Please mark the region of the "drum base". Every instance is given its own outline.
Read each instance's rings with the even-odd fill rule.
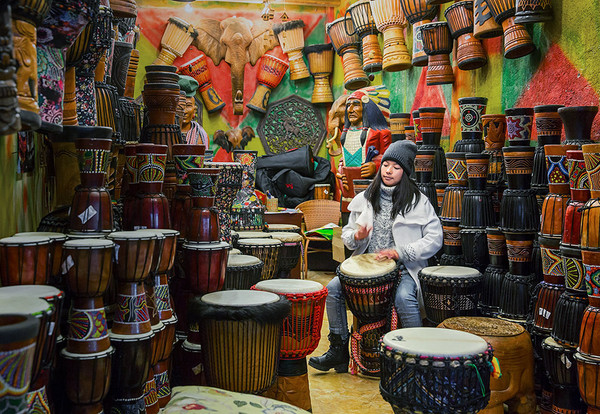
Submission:
[[[309,411],[312,409],[308,376],[307,369],[306,358],[295,360],[280,360],[278,371],[278,377],[275,383],[266,391],[261,395],[265,397],[271,398],[294,405],[302,409]]]

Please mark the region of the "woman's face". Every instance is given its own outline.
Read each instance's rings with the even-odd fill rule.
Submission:
[[[389,186],[393,186],[397,185],[400,181],[403,175],[403,169],[399,164],[394,161],[386,160],[381,165],[381,177],[384,185]]]

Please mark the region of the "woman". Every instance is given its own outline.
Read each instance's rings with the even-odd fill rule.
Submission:
[[[400,282],[396,290],[394,304],[403,327],[415,327],[422,326],[422,299],[418,277],[418,272],[427,265],[427,260],[438,252],[443,242],[443,235],[440,221],[427,197],[421,193],[410,176],[413,171],[417,147],[412,141],[403,140],[391,144],[382,157],[381,167],[372,183],[366,191],[357,195],[348,206],[350,212],[349,223],[342,229],[342,238],[346,246],[354,251],[353,255],[368,253],[377,253],[377,260],[393,259],[401,262],[399,269]],[[345,303],[339,278],[335,276],[327,287],[329,291],[326,303],[330,332],[329,336],[330,348],[323,356],[310,358],[309,365],[320,370],[327,371],[333,367],[338,372],[347,372],[349,359],[348,348],[348,332]]]

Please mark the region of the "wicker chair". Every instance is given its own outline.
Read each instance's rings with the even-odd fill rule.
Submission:
[[[304,239],[303,276],[306,279],[308,270],[308,254],[316,252],[332,252],[331,245],[328,249],[322,248],[311,248],[309,251],[309,242],[314,241],[322,242],[325,241],[330,243],[332,242],[323,237],[318,235],[312,235],[308,236],[306,232],[322,227],[330,223],[339,224],[341,216],[340,203],[336,201],[324,199],[317,199],[304,202],[295,207],[303,213],[303,219],[302,234]]]

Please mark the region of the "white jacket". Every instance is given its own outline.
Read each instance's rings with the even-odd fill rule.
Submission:
[[[428,265],[427,260],[438,252],[443,244],[443,235],[441,223],[426,195],[422,194],[419,201],[406,215],[398,214],[393,222],[392,231],[395,247],[401,260],[409,273],[415,281],[419,292],[419,301],[422,305],[422,297],[418,274],[420,270]],[[348,248],[354,250],[353,255],[364,254],[370,242],[371,234],[364,239],[357,241],[353,238],[359,225],[373,228],[374,212],[372,205],[365,197],[365,192],[356,195],[348,207],[350,214],[348,224],[342,228],[342,240]]]

